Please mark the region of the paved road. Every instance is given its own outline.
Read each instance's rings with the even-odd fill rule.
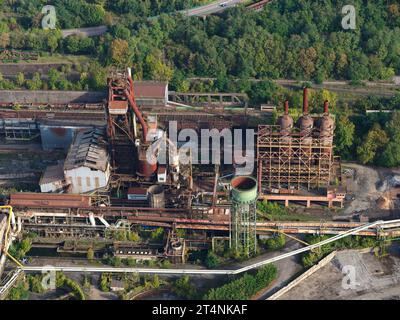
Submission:
[[[239,4],[244,2],[244,0],[220,0],[210,3],[210,4],[198,7],[192,9],[179,11],[181,14],[189,16],[199,16],[201,17],[216,13],[221,12],[229,8],[231,8]]]
[[[264,300],[285,286],[297,276],[303,269],[302,265],[301,265],[299,256],[292,256],[284,260],[279,260],[274,263],[278,271],[278,275],[274,282],[255,298],[258,300]],[[281,253],[286,253],[297,249],[303,247],[300,243],[290,240],[287,245],[284,249],[278,252],[273,252],[273,257]]]

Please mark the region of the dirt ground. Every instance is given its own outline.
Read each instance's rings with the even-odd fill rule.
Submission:
[[[380,259],[376,257],[371,253],[361,253],[357,251],[347,250],[338,253],[334,259],[327,265],[320,269],[281,297],[280,300],[369,300],[373,299],[384,300],[400,300],[400,259],[398,254],[385,257]],[[349,268],[354,268],[354,281],[347,281],[349,278],[344,271],[349,270]]]
[[[364,166],[356,164],[351,164],[347,163],[343,165],[344,169],[351,173],[349,175],[345,180],[345,184],[347,189],[348,196],[355,198],[351,201],[347,201],[343,214],[344,215],[349,215],[357,213],[362,213],[367,215],[371,218],[394,218],[398,216],[400,206],[397,200],[391,198],[390,194],[395,188],[395,186],[391,185],[393,178],[400,175],[400,169],[377,168]]]

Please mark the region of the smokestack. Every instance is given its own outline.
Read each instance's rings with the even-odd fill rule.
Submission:
[[[284,107],[284,114],[287,115],[289,114],[289,101],[287,100],[285,100]]]
[[[324,114],[329,114],[329,102],[330,101],[326,100],[324,102]]]
[[[306,115],[308,114],[308,89],[305,87],[303,91],[303,114]]]

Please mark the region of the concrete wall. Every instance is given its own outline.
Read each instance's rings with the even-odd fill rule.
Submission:
[[[71,193],[77,194],[84,193],[100,188],[107,186],[110,175],[110,166],[108,165],[106,172],[104,172],[97,170],[92,170],[86,167],[81,167],[70,170],[65,170],[64,173],[67,184],[71,184]],[[96,185],[96,177],[98,183]]]
[[[42,193],[56,192],[63,189],[64,184],[62,180],[58,180],[60,181],[55,181],[51,183],[40,184],[40,188]]]

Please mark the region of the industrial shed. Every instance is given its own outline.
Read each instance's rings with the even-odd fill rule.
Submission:
[[[168,101],[168,82],[139,81],[134,81],[134,89],[135,97],[137,104],[143,107],[166,106]]]
[[[59,164],[47,167],[44,173],[41,177],[39,182],[40,188],[42,193],[57,192],[61,192],[66,185],[63,168],[64,168],[64,162],[60,162]]]
[[[98,128],[93,130],[89,130],[77,133],[71,145],[66,158],[64,166],[64,174],[67,184],[69,184],[69,192],[78,194],[87,192],[106,187],[108,183],[110,175],[110,161],[108,153],[104,128]]]

